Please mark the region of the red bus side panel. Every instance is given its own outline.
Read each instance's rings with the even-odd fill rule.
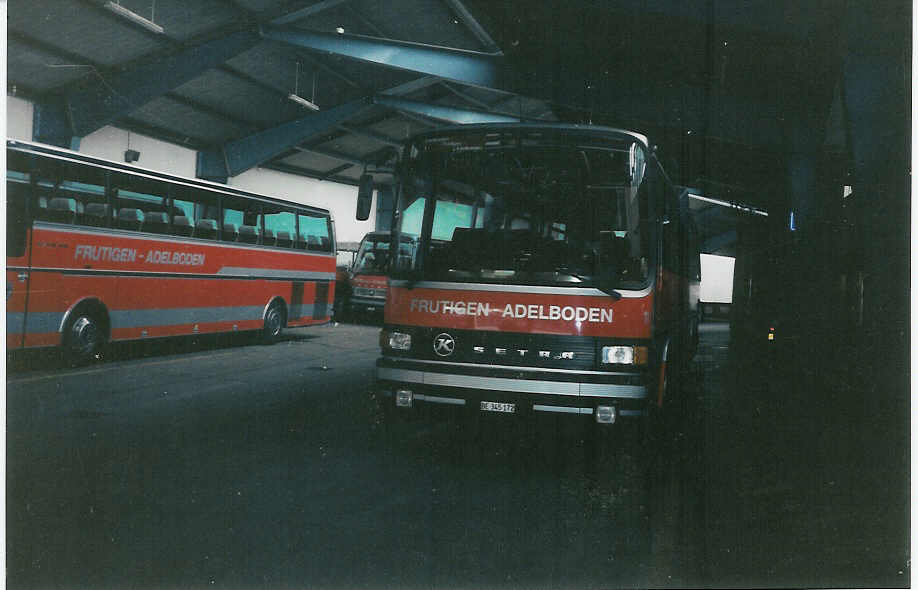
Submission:
[[[438,289],[418,287],[411,289],[390,286],[385,314],[387,323],[432,327],[448,327],[457,329],[569,335],[600,336],[619,338],[647,339],[651,337],[652,309],[652,294],[638,297],[624,297],[616,301],[610,296],[565,295],[562,288],[558,293],[531,293],[517,291],[465,290]]]
[[[274,298],[282,298],[288,311],[288,326],[328,322],[334,293],[335,257],[299,251],[260,247],[123,232],[38,224],[34,233],[28,309],[25,328],[25,346],[59,345],[59,331],[67,311],[84,299],[98,299],[109,312],[112,340],[261,328],[266,305]],[[16,318],[7,313],[8,328]],[[8,280],[13,276],[8,267]]]

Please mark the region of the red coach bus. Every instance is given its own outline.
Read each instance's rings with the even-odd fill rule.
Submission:
[[[387,272],[392,253],[390,232],[384,231],[368,232],[361,241],[350,277],[351,294],[348,304],[350,313],[382,313],[385,305],[388,283]],[[401,234],[398,256],[410,260],[413,255],[415,240],[406,234]]]
[[[419,235],[416,255],[391,266],[376,386],[389,411],[403,412],[424,405],[463,407],[467,410],[521,414],[556,413],[589,417],[599,423],[613,423],[661,409],[674,397],[675,366],[693,356],[697,333],[700,263],[693,221],[643,135],[608,128],[571,125],[497,124],[473,125],[431,131],[409,140],[399,165],[394,232]]]
[[[301,326],[328,322],[334,294],[335,246],[333,222],[327,210],[292,204],[213,183],[151,171],[48,146],[9,140],[7,144],[7,349],[60,346],[71,361],[82,362],[98,357],[106,342],[225,331],[261,330],[268,341],[277,339],[285,326]]]

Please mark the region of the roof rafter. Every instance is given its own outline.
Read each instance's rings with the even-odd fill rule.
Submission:
[[[127,70],[104,75],[99,72],[102,83],[86,88],[77,87],[55,99],[38,102],[35,107],[38,113],[34,134],[37,140],[58,145],[70,145],[72,137],[82,137],[114,121],[157,97],[166,93],[260,42],[259,35],[249,31],[241,31],[222,38],[206,42],[153,62],[143,64]]]
[[[287,27],[267,26],[261,30],[265,38],[315,51],[344,56],[358,60],[452,80],[475,86],[503,88],[509,77],[502,55],[447,48],[416,43],[356,35],[325,33]]]

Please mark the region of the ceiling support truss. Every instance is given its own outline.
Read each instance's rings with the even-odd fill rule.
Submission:
[[[33,134],[36,140],[56,145],[70,146],[75,137],[82,137],[95,131],[142,106],[151,100],[195,78],[205,71],[223,63],[228,59],[256,45],[261,39],[256,33],[241,31],[216,40],[206,42],[156,61],[140,65],[129,70],[112,75],[98,83],[38,102],[35,106]]]

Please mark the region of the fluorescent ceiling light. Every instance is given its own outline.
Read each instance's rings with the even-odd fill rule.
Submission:
[[[113,1],[109,1],[103,6],[112,12],[132,22],[141,26],[150,31],[160,34],[164,33],[163,27],[139,15],[119,4]]]
[[[303,98],[296,94],[289,94],[287,98],[303,107],[316,111],[320,110],[320,107],[307,99]]]
[[[750,213],[767,217],[768,215],[767,211],[739,203],[730,202],[703,196],[692,193],[689,193],[687,197],[717,205],[739,210],[745,211]]]

